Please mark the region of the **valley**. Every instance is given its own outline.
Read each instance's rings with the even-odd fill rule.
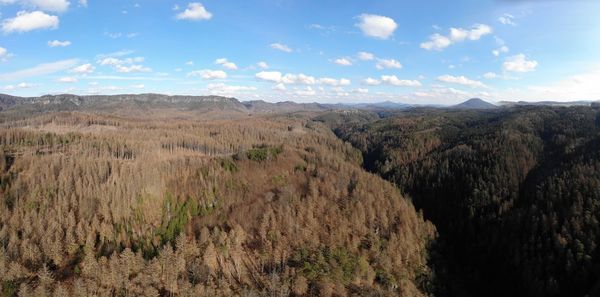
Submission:
[[[4,296],[232,296],[592,296],[598,292],[598,208],[600,196],[600,116],[594,107],[517,106],[478,109],[473,107],[383,109],[326,107],[317,105],[249,103],[221,97],[146,97],[140,95],[128,98],[87,98],[64,96],[6,102],[0,116],[0,197],[0,276]]]

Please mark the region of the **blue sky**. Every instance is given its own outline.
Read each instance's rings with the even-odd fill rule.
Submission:
[[[199,2],[152,0],[128,1],[94,0],[0,0],[0,92],[24,96],[61,93],[90,94],[153,93],[233,96],[243,100],[318,102],[370,102],[390,100],[399,102],[452,104],[475,96],[494,102],[504,100],[600,100],[600,3],[593,1],[496,0],[490,1],[310,1],[276,0],[241,1],[207,0]]]

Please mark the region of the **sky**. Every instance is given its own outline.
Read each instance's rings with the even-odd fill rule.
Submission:
[[[0,0],[0,93],[22,96],[68,93],[80,94],[162,93],[176,95],[221,95],[246,100],[346,103],[391,101],[418,104],[454,104],[475,96],[492,102],[553,100],[557,101],[600,100],[600,1],[584,0],[459,0],[455,1],[269,0],[204,0],[200,2],[156,0]]]

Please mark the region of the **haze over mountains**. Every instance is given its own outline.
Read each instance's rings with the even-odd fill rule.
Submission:
[[[460,104],[447,106],[426,104],[420,105],[400,103],[388,101],[372,103],[336,104],[308,103],[299,103],[288,101],[273,103],[260,100],[248,101],[240,101],[236,98],[217,96],[186,96],[155,94],[90,95],[80,96],[71,94],[49,95],[38,97],[19,97],[0,93],[0,110],[16,112],[42,112],[66,110],[90,111],[95,110],[122,112],[131,109],[174,108],[200,112],[222,111],[232,113],[271,113],[309,111],[322,111],[332,109],[393,110],[422,107],[461,109],[490,109],[522,105],[555,106],[590,105],[593,101],[581,101],[565,103],[549,101],[535,102],[512,102],[504,101],[496,105],[477,98],[469,99]]]

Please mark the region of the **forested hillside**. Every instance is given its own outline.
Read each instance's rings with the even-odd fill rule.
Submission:
[[[363,152],[366,168],[394,183],[412,198],[415,205],[435,224],[440,236],[430,251],[437,296],[596,296],[600,294],[600,251],[597,246],[600,239],[600,118],[596,109],[588,107],[519,107],[490,111],[452,111],[417,109],[405,112],[386,113],[384,118],[368,121],[333,113],[316,117],[321,121],[328,123],[339,137],[351,143]]]
[[[140,112],[131,117],[68,111],[26,116],[10,113],[0,124],[0,276],[3,296],[367,296],[425,296],[430,286],[430,271],[427,265],[427,249],[436,232],[392,184],[363,170],[361,152],[341,141],[325,126],[302,115],[248,116],[238,119],[205,121],[189,114],[170,111],[171,118],[142,117]]]

